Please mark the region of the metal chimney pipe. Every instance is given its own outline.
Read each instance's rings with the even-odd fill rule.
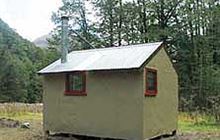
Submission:
[[[67,61],[68,47],[68,24],[69,18],[67,16],[63,16],[61,17],[62,25],[62,43],[61,58],[61,63],[66,63]]]

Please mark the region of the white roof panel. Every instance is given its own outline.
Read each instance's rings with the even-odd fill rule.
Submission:
[[[68,54],[66,63],[61,63],[60,59],[51,64],[40,71],[39,72],[40,74],[53,73],[67,72],[74,71],[80,71],[101,70],[122,69],[127,69],[138,68],[160,47],[162,43],[163,42],[155,42],[157,43],[140,44],[136,45],[132,45],[117,47],[95,49],[76,51],[72,51],[72,52]]]

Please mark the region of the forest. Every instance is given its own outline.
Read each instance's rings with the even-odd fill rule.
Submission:
[[[179,110],[190,112],[202,112],[210,114],[214,116],[216,120],[220,122],[220,55],[220,0],[93,0],[89,1],[79,0],[63,0],[63,4],[58,11],[52,13],[51,19],[57,27],[51,32],[53,37],[48,39],[49,47],[44,49],[38,48],[33,44],[20,36],[4,22],[0,19],[0,93],[0,102],[26,102],[30,103],[42,101],[42,83],[41,78],[37,73],[37,71],[57,59],[60,55],[61,21],[60,17],[67,14],[70,18],[69,29],[69,36],[70,46],[69,51],[81,49],[90,49],[90,45],[82,41],[81,38],[87,39],[89,43],[96,47],[115,47],[123,45],[145,43],[158,41],[162,41],[167,44],[167,51],[168,51],[179,78]]]
[[[42,85],[40,76],[37,73],[38,70],[47,65],[51,62],[58,58],[58,53],[56,50],[49,48],[44,50],[35,46],[34,44],[27,40],[23,38],[19,35],[3,21],[0,18],[0,82],[0,102],[23,102],[27,103],[40,102],[42,101]]]

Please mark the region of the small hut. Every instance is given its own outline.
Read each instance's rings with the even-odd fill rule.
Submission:
[[[94,49],[69,52],[68,56],[64,51],[62,58],[56,61],[38,72],[43,75],[43,101],[44,105],[43,112],[43,124],[45,132],[62,133],[86,136],[92,136],[102,138],[111,138],[129,140],[143,140],[167,134],[175,134],[177,127],[178,101],[178,82],[176,72],[164,48],[167,47],[161,42],[142,44],[117,47]],[[66,37],[63,37],[65,46]]]

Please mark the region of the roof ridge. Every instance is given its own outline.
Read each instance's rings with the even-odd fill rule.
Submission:
[[[97,52],[106,50],[119,49],[123,49],[137,47],[143,47],[150,46],[154,44],[162,44],[162,42],[153,42],[151,43],[144,43],[129,45],[120,46],[116,47],[117,46],[113,47],[99,48],[93,49],[79,50],[77,50],[69,52],[69,54],[79,53],[86,52],[93,52],[97,51]]]

